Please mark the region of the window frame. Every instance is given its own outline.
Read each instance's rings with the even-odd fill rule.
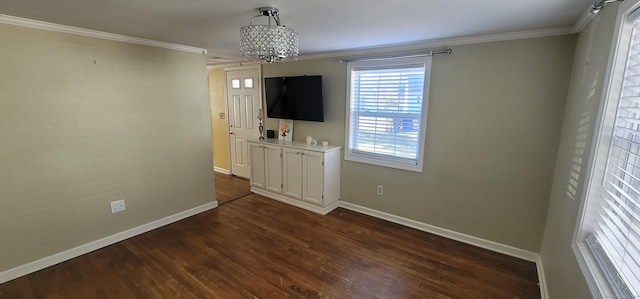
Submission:
[[[418,57],[405,57],[381,59],[361,60],[347,62],[346,107],[345,138],[344,160],[398,169],[419,172],[423,172],[424,157],[426,134],[430,84],[431,66],[432,58],[430,54]],[[380,68],[380,70],[417,64],[424,65],[424,74],[423,91],[418,140],[415,165],[412,163],[406,163],[407,159],[404,158],[372,153],[364,153],[351,148],[351,137],[352,91],[352,76],[354,68]]]
[[[611,49],[606,70],[602,96],[598,110],[591,149],[591,153],[587,164],[587,168],[578,215],[572,241],[572,248],[594,298],[613,298],[615,295],[597,261],[586,243],[587,236],[594,231],[596,218],[598,211],[594,206],[599,205],[601,201],[600,197],[601,187],[606,173],[610,145],[611,145],[620,97],[622,91],[628,53],[634,25],[629,16],[633,14],[632,20],[638,17],[640,6],[640,0],[630,0],[620,4],[617,14]]]

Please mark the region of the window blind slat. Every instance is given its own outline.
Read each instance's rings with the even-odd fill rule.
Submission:
[[[613,183],[611,182],[606,182],[607,186],[613,187],[614,190],[607,189],[605,185],[605,190],[610,191],[611,191],[610,194],[611,195],[616,198],[628,200],[630,204],[626,204],[622,202],[620,202],[624,205],[628,205],[631,208],[639,209],[638,208],[638,202],[637,204],[633,198],[629,194]],[[614,192],[617,191],[617,193],[611,193],[612,192]],[[633,211],[633,209],[629,210]]]
[[[618,120],[622,121],[631,125],[636,125],[640,124],[640,119],[628,117],[619,117]]]
[[[621,97],[621,100],[631,104],[640,104],[640,96],[636,95],[629,95]],[[640,64],[637,64],[638,68],[640,69]]]
[[[620,159],[618,160],[625,162],[623,163],[627,163],[628,159],[633,158],[639,158],[640,154],[636,154],[632,152],[627,149],[615,144],[612,144],[611,148],[610,159],[613,158]],[[632,168],[640,169],[640,165],[630,165],[634,167]],[[630,157],[626,157],[622,155],[630,155]],[[614,162],[612,159],[612,163]]]

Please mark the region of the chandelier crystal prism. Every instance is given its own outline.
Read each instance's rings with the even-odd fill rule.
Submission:
[[[250,25],[241,27],[240,32],[240,46],[241,58],[247,60],[259,61],[265,63],[284,62],[298,59],[298,35],[294,30],[281,25],[279,17],[279,10],[274,7],[262,7],[258,9],[260,13],[252,18]],[[267,17],[268,21],[267,25],[254,25],[253,22],[257,17]],[[276,22],[272,26],[272,20]]]

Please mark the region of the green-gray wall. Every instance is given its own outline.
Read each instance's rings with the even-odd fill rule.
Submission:
[[[341,197],[344,201],[533,252],[540,250],[553,174],[555,166],[574,53],[575,35],[561,36],[467,45],[452,47],[454,55],[433,57],[428,115],[424,172],[418,173],[346,161],[342,162]],[[335,59],[321,59],[282,64],[264,65],[263,77],[302,75],[324,75],[325,123],[294,121],[294,140],[303,141],[308,134],[336,145],[344,145],[346,82],[346,64],[341,64]],[[275,129],[278,121],[269,119],[266,123],[267,129]],[[376,194],[376,185],[384,185],[384,197]]]
[[[205,61],[204,55],[1,24],[0,32],[0,272],[145,224],[182,211],[215,201],[212,171],[211,141]],[[126,199],[126,211],[115,214],[110,213],[110,201]]]
[[[572,238],[576,226],[585,178],[588,159],[593,138],[596,118],[600,103],[614,29],[617,10],[617,5],[610,5],[600,12],[590,24],[579,35],[576,48],[575,58],[560,146],[548,211],[546,226],[541,252],[550,298],[590,298],[591,295],[571,247]]]

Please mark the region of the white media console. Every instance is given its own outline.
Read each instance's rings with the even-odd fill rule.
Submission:
[[[266,197],[277,200],[324,215],[336,208],[340,197],[340,175],[341,147],[331,146],[313,145],[301,142],[268,139],[264,140],[252,140],[248,142],[250,165],[250,177],[251,191]]]

